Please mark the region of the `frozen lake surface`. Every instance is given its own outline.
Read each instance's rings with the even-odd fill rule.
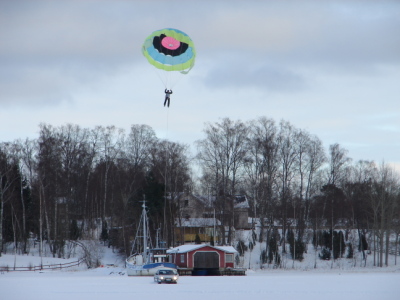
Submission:
[[[247,270],[247,276],[229,276],[217,277],[213,276],[201,277],[181,276],[178,284],[174,285],[158,284],[154,283],[152,277],[128,277],[124,265],[124,260],[104,246],[102,262],[106,267],[102,267],[88,270],[84,265],[63,270],[27,272],[5,272],[0,275],[0,299],[13,300],[131,300],[143,299],[150,300],[156,299],[169,300],[215,300],[235,299],[248,300],[267,300],[314,300],[400,300],[400,267],[394,264],[390,267],[379,268],[373,267],[363,267],[350,268],[344,259],[331,269],[331,262],[318,261],[319,269],[315,270],[311,267],[313,263],[311,254],[309,262],[302,262],[306,269],[291,269],[289,260],[286,269]],[[16,266],[40,265],[40,258],[37,256],[16,256]],[[0,266],[8,266],[12,268],[15,259],[14,255],[7,254],[0,257]],[[43,264],[64,263],[77,259],[60,259],[47,257],[43,259]]]
[[[152,277],[128,277],[124,268],[100,268],[92,270],[70,272],[60,271],[5,273],[0,275],[1,299],[18,300],[26,299],[31,300],[73,300],[146,299],[180,299],[201,300],[222,299],[293,299],[302,300],[319,299],[328,300],[332,299],[372,300],[376,299],[389,300],[400,300],[400,273],[379,272],[375,273],[352,273],[301,271],[265,271],[249,272],[248,276],[200,277],[182,276],[176,285],[159,284],[154,283]]]

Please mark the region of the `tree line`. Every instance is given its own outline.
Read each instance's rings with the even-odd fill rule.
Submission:
[[[375,250],[374,261],[379,266],[387,265],[389,253],[393,245],[397,253],[400,213],[400,184],[399,175],[389,165],[382,163],[378,165],[372,161],[360,161],[353,163],[346,150],[338,144],[332,144],[326,151],[318,137],[283,120],[278,123],[271,119],[263,117],[245,123],[239,120],[235,121],[225,118],[220,122],[205,125],[205,138],[197,142],[197,156],[203,171],[200,185],[204,193],[208,192],[217,195],[215,206],[220,215],[222,226],[234,227],[234,215],[233,203],[227,203],[230,195],[243,194],[247,195],[251,205],[253,215],[260,223],[259,243],[265,241],[268,249],[278,249],[270,242],[279,241],[283,252],[287,249],[286,244],[289,240],[289,248],[305,249],[304,244],[308,238],[306,233],[313,231],[315,236],[319,236],[318,231],[323,230],[331,237],[331,242],[323,244],[332,252],[335,241],[336,229],[345,230],[347,237],[361,242],[367,233],[373,238],[370,249]],[[321,245],[321,241],[314,240],[314,246]],[[297,257],[297,251],[292,249],[293,257]],[[276,230],[276,224],[280,224],[281,230]],[[360,249],[365,250],[365,242]],[[354,238],[354,232],[359,233]]]
[[[145,195],[152,219],[153,229],[162,228],[167,244],[173,244],[173,235],[169,234],[173,229],[176,210],[170,201],[166,201],[164,196],[190,189],[191,182],[188,150],[186,145],[158,139],[153,129],[146,125],[133,125],[128,133],[113,126],[88,129],[70,124],[58,127],[41,123],[38,139],[0,143],[0,176],[2,183],[0,189],[0,250],[6,242],[14,242],[22,253],[28,253],[28,239],[34,237],[41,246],[45,240],[49,245],[54,256],[62,257],[66,240],[96,237],[98,228],[117,229],[117,234],[111,237],[115,246],[123,248],[127,254],[130,250],[130,240],[135,233],[141,210],[142,201]]]
[[[250,205],[250,214],[260,225],[259,241],[269,243],[277,238],[276,222],[282,225],[280,242],[285,251],[287,242],[301,250],[309,230],[328,229],[333,242],[334,231],[339,228],[350,232],[358,232],[358,240],[370,233],[373,249],[378,250],[375,263],[380,266],[387,265],[392,242],[391,236],[399,237],[400,185],[399,175],[388,164],[369,161],[352,162],[346,149],[335,143],[326,150],[318,137],[283,120],[278,122],[265,116],[248,122],[226,118],[218,122],[205,124],[203,131],[204,138],[196,142],[196,154],[190,153],[188,145],[157,138],[153,129],[147,125],[132,125],[128,133],[113,126],[89,129],[69,124],[57,128],[47,124],[39,124],[39,138],[0,143],[0,250],[7,243],[14,243],[21,253],[29,252],[29,239],[35,238],[39,244],[48,243],[54,256],[62,257],[66,240],[103,237],[128,256],[141,211],[141,202],[145,197],[148,208],[152,235],[159,231],[166,246],[174,246],[180,242],[174,234],[175,220],[181,217],[179,201],[174,201],[182,193],[197,193],[214,197],[214,206],[222,233],[228,228],[227,239],[217,242],[233,244],[235,223],[233,195],[246,195]],[[194,172],[194,166],[201,168],[201,174]],[[103,234],[98,234],[98,228],[102,228]]]

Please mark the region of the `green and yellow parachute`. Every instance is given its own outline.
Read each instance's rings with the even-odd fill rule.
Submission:
[[[155,67],[168,73],[171,72],[178,72],[182,74],[187,74],[193,67],[195,62],[196,52],[193,41],[191,39],[187,34],[179,30],[170,28],[167,28],[155,31],[146,38],[142,47],[142,53],[147,59],[149,63]],[[168,87],[171,83],[169,79],[171,75],[165,73],[162,79],[165,85]]]

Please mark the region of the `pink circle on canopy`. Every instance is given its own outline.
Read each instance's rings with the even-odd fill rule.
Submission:
[[[168,37],[163,38],[161,42],[162,46],[168,49],[172,50],[176,50],[180,46],[180,42],[177,40],[171,37],[167,36]]]

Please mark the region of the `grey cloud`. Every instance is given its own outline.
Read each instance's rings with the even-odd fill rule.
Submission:
[[[164,27],[177,27],[190,34],[196,44],[199,65],[203,58],[215,60],[204,79],[206,85],[213,88],[237,86],[246,87],[257,87],[280,92],[296,91],[307,88],[307,78],[298,70],[308,68],[335,68],[341,72],[365,71],[376,65],[400,63],[400,38],[395,29],[400,27],[399,9],[400,3],[395,1],[381,1],[377,4],[373,1],[333,1],[329,3],[318,1],[304,1],[297,5],[274,1],[209,1],[193,3],[189,1],[0,1],[0,28],[6,29],[0,31],[0,64],[9,66],[20,80],[15,85],[24,85],[31,90],[41,84],[37,78],[25,84],[22,79],[30,81],[30,74],[21,65],[29,66],[37,73],[42,75],[48,86],[54,81],[55,90],[65,91],[76,85],[104,76],[109,76],[144,59],[139,51],[143,40],[151,31]],[[6,85],[3,80],[2,88],[11,96],[13,84]],[[0,73],[2,80],[8,76],[8,69],[3,67]],[[42,89],[35,89],[35,94]]]
[[[17,1],[12,5],[7,1],[0,2],[0,28],[5,29],[0,31],[0,102],[4,105],[24,105],[33,106],[54,105],[73,99],[73,91],[89,83],[108,76],[112,76],[124,69],[134,61],[133,52],[139,51],[142,38],[134,30],[133,21],[128,14],[120,14],[125,4],[121,2],[117,10],[107,9],[109,2],[76,1],[72,6],[70,1]]]
[[[210,70],[206,75],[204,82],[206,86],[214,88],[252,88],[263,89],[275,92],[292,92],[301,90],[306,87],[306,81],[303,76],[295,72],[285,68],[267,64],[259,65],[245,65],[236,61],[233,61],[221,64]]]
[[[16,67],[14,64],[12,67],[6,67],[3,63],[3,67],[0,71],[0,102],[3,107],[21,105],[29,107],[54,105],[66,101],[71,101],[72,99],[70,92],[71,87],[77,83],[70,79],[72,78],[61,73],[53,68],[37,68],[36,66],[28,65]]]
[[[61,59],[78,57],[85,58],[95,58],[104,60],[113,55],[126,56],[132,51],[132,43],[128,38],[131,33],[132,27],[122,21],[115,15],[94,14],[88,9],[81,11],[79,6],[65,7],[59,7],[47,10],[41,10],[39,6],[31,10],[8,16],[1,15],[1,19],[0,24],[2,28],[8,28],[0,33],[1,42],[0,55],[3,57],[11,57],[37,59],[47,58],[48,59]]]
[[[257,10],[252,9],[252,4],[246,9],[239,10],[236,6],[228,7],[223,11],[211,12],[212,16],[208,17],[204,32],[199,32],[202,41],[207,40],[203,51],[210,55],[221,48],[227,51],[234,49],[243,51],[247,55],[257,55],[261,53],[275,61],[297,64],[317,65],[322,64],[330,64],[347,70],[356,67],[370,67],[377,64],[383,64],[400,63],[400,37],[397,33],[396,28],[400,28],[400,19],[398,13],[400,9],[400,1],[304,1],[297,5],[271,1],[257,4]]]

